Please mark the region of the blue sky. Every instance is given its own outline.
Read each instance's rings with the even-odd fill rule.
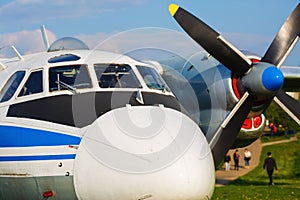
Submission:
[[[45,25],[48,31],[48,36],[50,41],[66,36],[72,36],[80,38],[90,45],[94,45],[111,37],[119,33],[125,32],[129,33],[133,30],[147,29],[149,27],[155,27],[155,30],[172,30],[184,33],[181,29],[170,15],[168,11],[168,5],[171,3],[176,3],[191,12],[221,33],[225,38],[241,49],[247,49],[256,53],[262,56],[281,26],[292,11],[297,5],[299,1],[293,0],[284,0],[279,1],[269,0],[254,0],[250,1],[232,0],[223,1],[219,0],[80,0],[76,1],[72,0],[1,0],[0,5],[0,47],[7,45],[15,45],[23,54],[39,51],[43,49],[42,43],[39,35],[39,28],[41,24]],[[298,44],[290,56],[286,63],[290,65],[300,65],[300,49]],[[163,37],[156,36],[156,41],[162,45],[171,45],[170,42],[165,42]],[[129,45],[130,43],[141,43],[138,36],[125,43],[121,41],[122,45]],[[8,54],[5,50],[0,50],[0,56],[2,57]],[[179,41],[175,48],[189,48],[186,45],[180,46]],[[153,41],[153,38],[145,37],[140,39]],[[120,40],[116,40],[114,46],[119,44]]]

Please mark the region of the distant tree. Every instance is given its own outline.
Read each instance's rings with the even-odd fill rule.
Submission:
[[[285,129],[294,130],[300,131],[300,127],[286,112],[273,101],[268,108],[265,113],[266,118],[277,126],[281,124]]]

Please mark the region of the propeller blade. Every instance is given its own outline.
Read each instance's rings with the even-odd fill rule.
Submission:
[[[298,5],[287,19],[277,34],[261,61],[264,62],[271,63],[276,66],[280,67],[293,48],[296,44],[298,40],[300,32],[300,4],[298,4]]]
[[[285,91],[280,90],[277,94],[274,100],[284,111],[300,125],[300,102],[296,100],[284,92]]]
[[[216,167],[220,164],[224,157],[226,152],[231,148],[235,141],[238,134],[239,133],[244,121],[246,118],[254,102],[253,98],[247,91],[226,118],[217,131],[215,135],[209,144],[214,158],[214,163]]]
[[[209,53],[221,63],[229,69],[239,77],[248,71],[251,66],[252,62],[240,51],[223,38],[220,34],[215,31],[202,21],[187,11],[175,4],[172,4],[168,7],[171,14],[182,28],[186,31],[188,35],[192,38]]]

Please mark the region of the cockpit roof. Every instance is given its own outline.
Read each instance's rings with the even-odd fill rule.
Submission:
[[[160,91],[170,95],[170,91],[163,80],[158,76],[160,75],[146,68],[153,68],[153,70],[158,71],[152,64],[138,61],[128,56],[116,53],[98,50],[88,50],[87,46],[80,40],[73,38],[63,38],[54,42],[51,46],[48,51],[22,56],[22,59],[15,57],[16,58],[7,59],[2,62],[6,67],[6,73],[0,73],[0,80],[6,80],[18,72],[22,72],[26,81],[30,74],[44,69],[44,75],[47,81],[43,81],[43,84],[50,84],[43,90],[47,92],[42,94],[49,94],[48,87],[50,92],[60,90],[59,88],[64,87],[64,83],[68,88],[74,88],[75,93],[79,89],[85,89],[85,91],[104,89],[111,89],[115,88],[126,89],[143,89],[154,91]],[[115,67],[113,68],[125,66],[121,69],[126,69],[127,65],[129,69],[121,72],[117,70],[111,71],[107,71],[111,65]],[[79,87],[77,83],[80,78],[90,81],[86,81],[80,82]],[[0,85],[1,89],[7,81],[3,81]],[[35,73],[37,76],[42,77],[43,73]],[[75,77],[76,82],[72,81],[72,77]],[[58,71],[61,67],[64,72]],[[76,74],[83,75],[77,78]],[[53,73],[51,75],[52,79],[50,80],[50,73]],[[20,88],[25,83],[20,84]],[[68,67],[72,67],[69,71]],[[53,78],[54,82],[50,82]],[[59,80],[56,78],[59,76]]]
[[[85,43],[80,40],[76,38],[70,37],[64,37],[57,40],[52,43],[48,50],[48,52],[51,52],[63,50],[89,50],[89,48]]]
[[[61,50],[57,51],[47,52],[42,52],[34,54],[26,55],[23,56],[24,60],[20,60],[17,58],[13,58],[2,61],[3,64],[7,67],[6,71],[13,71],[22,69],[24,70],[44,67],[51,66],[56,66],[60,64],[59,60],[61,59],[62,64],[82,64],[105,63],[124,63],[138,65],[143,65],[145,64],[128,57],[128,56],[116,53],[98,50]],[[56,62],[49,62],[49,60],[52,61],[54,60]]]

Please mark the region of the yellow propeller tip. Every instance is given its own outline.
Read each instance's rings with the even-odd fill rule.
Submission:
[[[178,5],[174,4],[170,4],[169,7],[169,11],[172,16],[174,16],[176,13],[179,7]]]

